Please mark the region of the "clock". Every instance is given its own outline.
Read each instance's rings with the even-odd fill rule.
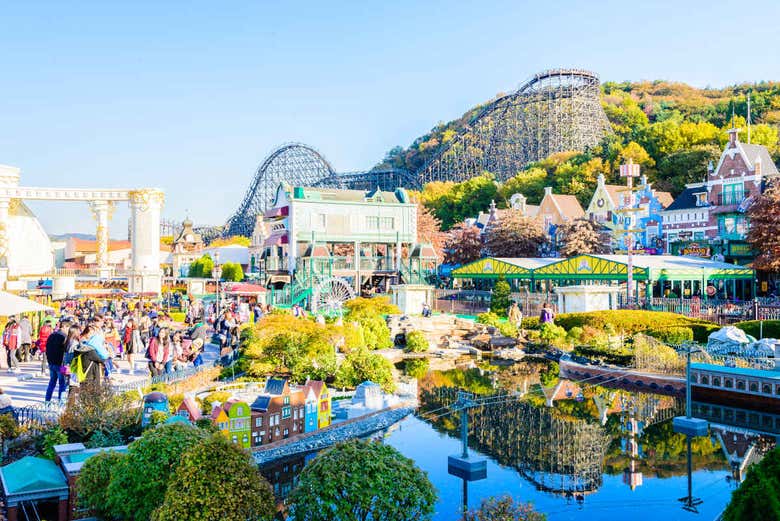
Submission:
[[[603,207],[605,202],[603,198],[599,198],[597,201],[597,206],[601,208],[602,207]]]

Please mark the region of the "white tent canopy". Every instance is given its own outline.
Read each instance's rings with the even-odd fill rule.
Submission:
[[[5,317],[22,313],[53,310],[52,308],[38,303],[32,300],[15,295],[4,291],[0,291],[0,316],[5,316]]]

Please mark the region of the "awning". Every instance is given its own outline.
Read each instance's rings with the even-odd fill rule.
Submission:
[[[233,284],[226,288],[225,292],[230,294],[243,295],[256,295],[268,291],[263,286],[255,284],[243,283],[237,283]]]
[[[289,206],[285,206],[283,207],[279,207],[267,209],[264,213],[264,217],[269,218],[280,217],[284,217],[289,215]]]
[[[2,291],[0,291],[0,316],[9,316],[27,312],[48,311],[54,310],[53,308],[40,304],[32,300]]]
[[[264,247],[278,246],[289,243],[288,234],[282,234],[272,235],[266,239],[263,244]]]

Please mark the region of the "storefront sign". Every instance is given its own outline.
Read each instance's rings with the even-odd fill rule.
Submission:
[[[697,243],[692,243],[680,249],[680,255],[695,256],[703,257],[707,258],[710,257],[710,248],[707,246],[700,245]]]
[[[729,256],[739,256],[748,257],[752,256],[752,253],[750,245],[746,243],[729,243]]]

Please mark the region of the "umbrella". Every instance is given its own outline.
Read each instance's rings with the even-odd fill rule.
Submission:
[[[4,291],[0,291],[0,316],[8,316],[27,312],[48,311],[52,310],[52,308],[38,303],[32,300],[15,295]]]

